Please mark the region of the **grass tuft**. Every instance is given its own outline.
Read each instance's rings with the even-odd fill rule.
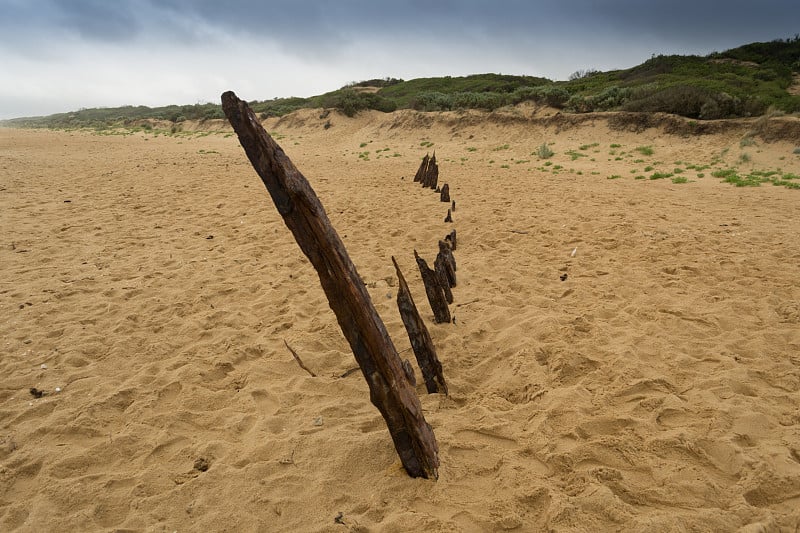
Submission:
[[[546,143],[542,143],[537,149],[536,154],[539,158],[544,159],[548,159],[554,155],[554,153],[549,147]]]
[[[651,175],[649,179],[652,180],[656,180],[669,178],[673,176],[673,174],[671,173],[666,173],[656,172]]]

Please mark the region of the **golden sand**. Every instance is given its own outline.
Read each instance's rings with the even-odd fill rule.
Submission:
[[[234,136],[226,132],[179,137],[93,135],[86,132],[0,130],[0,531],[601,531],[774,531],[800,528],[800,191],[780,187],[736,188],[710,175],[716,167],[800,172],[796,144],[784,141],[740,146],[745,129],[704,136],[677,136],[652,128],[635,133],[610,129],[602,116],[577,125],[409,112],[320,117],[317,109],[265,124],[317,191],[403,357],[412,357],[395,302],[396,282],[390,256],[396,256],[434,339],[451,396],[427,395],[421,379],[417,389],[439,443],[441,464],[438,482],[407,477],[359,372],[340,377],[356,365],[311,267],[298,249]],[[439,240],[454,227],[458,232],[455,324],[434,325],[413,258],[414,248],[431,263]],[[422,156],[433,149],[457,207],[453,224],[443,223],[446,205],[411,181]],[[634,178],[678,169],[689,183]],[[318,376],[313,378],[296,364],[283,342],[287,341]],[[556,154],[545,162],[534,153],[545,142]]]

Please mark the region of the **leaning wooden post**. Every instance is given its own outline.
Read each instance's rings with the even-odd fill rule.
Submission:
[[[398,279],[397,305],[408,334],[409,339],[425,381],[427,392],[431,394],[441,391],[446,395],[448,394],[447,385],[443,376],[442,365],[438,359],[434,345],[429,333],[416,307],[407,284],[394,257],[392,257]]]
[[[254,168],[261,178],[281,216],[303,252],[317,270],[323,290],[369,386],[371,400],[384,417],[399,456],[408,474],[413,477],[437,478],[439,461],[437,444],[432,429],[424,418],[418,396],[405,375],[400,358],[340,238],[332,226],[321,203],[308,182],[273,139],[267,134],[248,105],[229,90],[221,96],[223,109]]]

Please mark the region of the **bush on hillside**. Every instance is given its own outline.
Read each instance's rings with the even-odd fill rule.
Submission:
[[[524,87],[516,89],[511,95],[511,103],[517,104],[526,101],[532,101],[539,104],[557,108],[563,108],[566,104],[570,97],[570,93],[565,89],[551,85],[546,86]]]
[[[623,106],[626,111],[647,112],[660,112],[676,114],[692,118],[707,119],[717,119],[738,116],[751,116],[761,114],[766,106],[757,98],[751,98],[741,99],[725,93],[714,93],[701,87],[685,86],[675,86],[666,88],[638,91],[636,95]]]
[[[481,109],[491,111],[504,106],[508,104],[508,99],[507,95],[493,92],[480,93],[470,92],[462,92],[452,94],[452,108],[457,109]]]
[[[428,91],[420,93],[413,98],[410,103],[410,107],[418,111],[426,111],[426,112],[451,110],[453,108],[452,95],[442,93],[435,91]]]
[[[627,87],[623,88],[616,86],[604,88],[599,94],[586,96],[582,95],[574,95],[566,102],[565,107],[568,112],[582,113],[613,110],[618,108],[630,99],[632,93],[632,89]]]
[[[393,112],[397,108],[396,104],[392,101],[373,93],[368,93],[360,92],[350,89],[346,89],[330,94],[323,102],[323,107],[330,107],[335,108],[344,114],[349,117],[353,117],[360,111],[371,109],[386,112]]]

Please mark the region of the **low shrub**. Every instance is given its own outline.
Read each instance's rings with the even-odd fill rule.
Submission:
[[[539,158],[544,159],[548,159],[554,155],[554,153],[549,147],[546,143],[542,143],[537,149],[536,154]]]

